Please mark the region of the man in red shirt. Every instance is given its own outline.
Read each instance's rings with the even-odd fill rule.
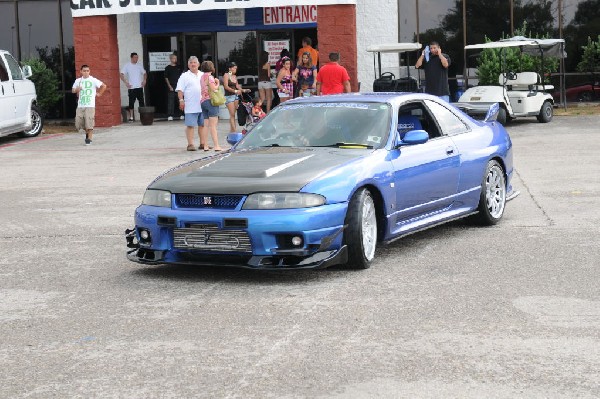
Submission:
[[[322,95],[346,93],[351,92],[350,79],[347,71],[343,66],[339,65],[340,56],[339,53],[334,52],[329,54],[329,58],[330,62],[323,66],[319,71],[317,77],[317,82],[316,87],[317,95]]]

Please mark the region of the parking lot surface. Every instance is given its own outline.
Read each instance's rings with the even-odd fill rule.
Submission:
[[[147,185],[161,172],[181,162],[212,154],[208,152],[187,152],[181,122],[158,122],[151,126],[131,124],[96,131],[93,145],[85,147],[81,134],[49,135],[27,140],[12,137],[0,139],[0,224],[0,398],[194,398],[600,398],[600,128],[600,116],[557,117],[547,125],[528,118],[510,124],[516,167],[514,185],[522,194],[508,204],[504,219],[494,227],[482,228],[459,222],[415,234],[379,249],[371,270],[350,271],[338,267],[321,271],[263,272],[234,269],[180,266],[143,266],[126,261],[123,231],[133,226],[133,213]],[[219,131],[224,146],[227,124],[220,122]]]

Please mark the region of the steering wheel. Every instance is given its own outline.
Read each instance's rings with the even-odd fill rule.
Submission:
[[[506,76],[507,80],[516,80],[517,78],[517,73],[513,71],[507,71]]]
[[[307,144],[301,141],[299,136],[293,133],[282,133],[277,136],[277,137],[272,140],[276,141],[279,144],[283,146],[306,146]]]

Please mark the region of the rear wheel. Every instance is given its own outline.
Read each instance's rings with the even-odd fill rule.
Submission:
[[[37,106],[32,105],[31,110],[32,126],[30,130],[21,132],[20,135],[23,137],[34,137],[38,135],[42,132],[43,124],[44,120],[42,115]]]
[[[507,110],[501,107],[500,106],[496,120],[501,124],[504,126],[507,122]]]
[[[551,121],[553,117],[553,109],[552,105],[549,101],[545,101],[541,108],[537,118],[540,123],[547,123]]]
[[[348,247],[348,260],[347,267],[354,269],[366,269],[370,267],[370,263],[374,259],[377,240],[377,222],[375,204],[371,195],[367,189],[363,188],[354,194],[350,202],[347,213],[345,223],[348,226],[344,234],[344,242]]]
[[[483,225],[493,225],[499,222],[503,215],[506,201],[506,182],[503,168],[497,161],[493,160],[488,163],[482,182],[480,198],[478,208],[478,213],[472,217],[476,223]]]

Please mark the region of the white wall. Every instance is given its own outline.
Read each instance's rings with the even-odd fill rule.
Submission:
[[[135,51],[139,56],[139,60],[138,62],[144,65],[142,36],[140,32],[140,22],[139,13],[131,13],[129,14],[125,14],[117,15],[117,28],[119,55],[119,68],[121,69],[126,63],[130,62],[130,54]],[[128,106],[128,97],[127,88],[121,80],[120,84],[121,102],[122,106]],[[139,118],[136,111],[136,120],[139,120]]]
[[[358,81],[361,82],[361,92],[371,92],[373,81],[375,78],[373,63],[373,54],[366,51],[367,47],[374,45],[398,42],[398,15],[397,0],[358,0],[356,5],[357,23],[357,45]],[[392,67],[398,70],[398,58],[397,54],[382,54],[382,71]]]

